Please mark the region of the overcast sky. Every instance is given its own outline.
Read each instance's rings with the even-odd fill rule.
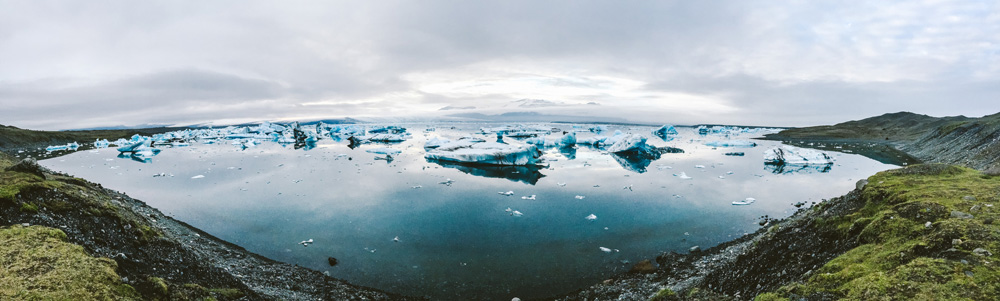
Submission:
[[[979,116],[1000,112],[1000,6],[997,1],[514,1],[130,1],[0,1],[0,124],[36,129],[63,129],[117,125],[217,123],[318,118],[433,119],[464,113],[538,112],[545,114],[620,118],[637,122],[683,124],[712,123],[789,126],[828,124],[904,110],[936,116],[956,115]]]

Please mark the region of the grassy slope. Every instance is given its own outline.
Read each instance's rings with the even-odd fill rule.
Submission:
[[[23,227],[18,225],[0,229],[0,271],[0,299],[13,300],[138,300],[140,296],[133,287],[123,284],[115,270],[117,266],[114,261],[106,258],[95,258],[90,256],[79,246],[66,242],[66,234],[57,229],[38,226]]]
[[[43,147],[51,145],[58,145],[72,142],[89,143],[94,141],[99,138],[113,140],[120,138],[128,138],[135,134],[149,135],[156,133],[161,133],[178,129],[176,128],[155,128],[143,129],[109,130],[69,131],[40,131],[20,129],[16,127],[0,125],[0,151],[6,151],[18,149],[23,149]]]
[[[978,248],[1000,254],[1000,228],[993,221],[1000,216],[1000,177],[992,177],[968,168],[936,164],[911,166],[907,168],[882,172],[869,178],[870,183],[863,189],[864,207],[851,215],[816,222],[828,230],[839,232],[843,237],[857,239],[861,245],[828,262],[803,281],[787,285],[774,292],[759,295],[756,300],[782,300],[803,297],[835,299],[888,300],[952,300],[956,299],[977,300],[994,300],[1000,293],[1000,270],[996,262],[997,255],[983,256],[975,254]],[[952,212],[970,213],[974,218],[960,218],[961,214]],[[825,210],[821,205],[812,210]]]

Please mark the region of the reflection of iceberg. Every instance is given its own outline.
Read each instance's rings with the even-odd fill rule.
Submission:
[[[616,153],[612,153],[611,156],[619,164],[624,168],[633,172],[642,173],[646,172],[646,168],[651,164],[652,160],[658,159],[658,155],[655,159],[645,156],[641,156],[636,153],[624,153],[620,154]]]
[[[532,185],[535,185],[540,178],[544,177],[537,166],[510,166],[492,165],[469,163],[462,163],[437,160],[428,158],[427,161],[438,164],[444,167],[457,169],[465,173],[476,176],[494,178],[502,178],[517,182],[521,182]]]
[[[824,173],[829,171],[832,167],[834,159],[825,153],[814,150],[794,147],[786,145],[782,145],[770,149],[764,152],[765,168],[773,173],[777,174],[803,172],[819,172]]]
[[[821,164],[807,165],[785,164],[778,165],[776,164],[769,164],[765,164],[765,170],[766,170],[775,174],[810,173],[825,173],[829,172],[832,168],[833,164]]]
[[[576,153],[577,151],[575,147],[562,147],[558,148],[559,153],[561,154],[569,160],[572,160],[576,159]]]

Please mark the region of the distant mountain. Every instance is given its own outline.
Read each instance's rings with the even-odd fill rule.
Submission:
[[[918,159],[925,162],[957,164],[979,169],[1000,168],[1000,113],[977,118],[971,118],[963,116],[941,117],[934,117],[907,112],[899,112],[827,126],[820,126],[791,129],[774,134],[767,135],[766,139],[777,140],[831,142],[850,142],[854,141],[889,145]]]
[[[558,115],[543,114],[536,112],[508,112],[503,114],[490,115],[479,113],[465,113],[446,115],[449,117],[482,121],[507,122],[562,122],[585,123],[593,122],[594,123],[627,123],[628,121],[622,118],[586,116]]]
[[[170,124],[142,124],[130,126],[122,125],[101,127],[97,127],[83,128],[64,130],[65,131],[83,131],[106,130],[116,130],[139,129],[158,128],[174,126]]]

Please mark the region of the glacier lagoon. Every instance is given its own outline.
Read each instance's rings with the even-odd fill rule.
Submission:
[[[137,198],[175,218],[266,257],[319,270],[349,282],[400,294],[445,299],[498,299],[547,297],[589,286],[666,251],[685,252],[694,245],[705,249],[759,229],[762,215],[780,219],[796,211],[795,203],[812,203],[847,193],[858,180],[893,167],[855,154],[826,152],[837,160],[833,165],[820,167],[778,167],[764,164],[764,152],[781,142],[753,140],[755,147],[744,143],[760,133],[700,134],[696,128],[678,127],[668,142],[650,134],[660,127],[608,125],[601,135],[610,136],[615,130],[644,135],[652,146],[681,148],[684,153],[665,153],[657,160],[628,160],[588,146],[543,149],[546,167],[501,167],[448,163],[425,159],[424,142],[437,136],[454,140],[467,135],[495,142],[496,134],[479,131],[499,124],[447,123],[443,124],[401,124],[413,135],[402,143],[364,144],[351,149],[347,140],[322,138],[304,149],[268,141],[247,147],[224,140],[211,144],[193,141],[184,146],[166,148],[148,160],[134,160],[112,148],[84,150],[41,161],[44,166],[95,182]],[[545,128],[559,128],[550,138],[562,137],[562,131],[576,131],[579,141],[599,135],[586,130],[594,125],[540,124]],[[386,147],[402,151],[390,161],[368,150]],[[749,205],[733,205],[748,198],[757,199]],[[330,266],[327,257],[337,258],[338,265]],[[504,141],[525,141],[505,136]]]

